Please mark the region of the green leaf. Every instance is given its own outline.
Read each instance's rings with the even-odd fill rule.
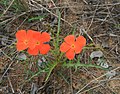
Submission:
[[[64,62],[63,67],[68,67],[66,68],[73,67],[75,68],[80,67],[85,67],[89,68],[90,67],[97,68],[105,70],[108,70],[108,68],[106,68],[96,65],[92,64],[88,64],[76,63],[68,63]]]
[[[29,22],[37,20],[41,20],[45,18],[47,16],[44,16],[40,15],[42,16],[33,17],[28,19],[28,23]]]

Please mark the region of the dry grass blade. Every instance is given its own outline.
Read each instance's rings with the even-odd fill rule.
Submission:
[[[82,90],[84,92],[83,90],[89,85],[94,82],[103,77],[106,76],[107,73],[104,74],[97,78],[92,80],[87,84],[79,90],[76,94],[80,94]],[[119,69],[120,67],[118,67],[112,70],[110,71],[114,71]],[[95,88],[97,87],[94,87],[91,89]],[[87,91],[89,90],[85,90],[85,92]],[[98,84],[97,88],[99,86]]]
[[[7,8],[5,11],[4,9],[4,11],[1,16],[2,17],[5,13],[6,15],[6,13],[12,5],[13,4],[15,0],[12,0],[10,4]]]
[[[15,94],[14,88],[13,90],[13,86],[9,77],[10,76],[7,76],[9,83],[13,94],[14,92]]]
[[[58,15],[55,14],[42,5],[38,3],[33,0],[31,0],[32,2],[36,4],[40,7],[41,7],[51,14],[58,18]],[[60,19],[65,22],[72,27],[73,27],[73,25],[69,23],[69,22],[62,18]]]

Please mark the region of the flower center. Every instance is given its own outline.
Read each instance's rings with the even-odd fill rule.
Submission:
[[[73,45],[72,43],[71,48],[74,49],[75,47],[74,43]]]
[[[40,42],[38,41],[37,40],[36,45],[40,45]]]
[[[28,40],[25,40],[24,43],[26,46],[28,44]]]

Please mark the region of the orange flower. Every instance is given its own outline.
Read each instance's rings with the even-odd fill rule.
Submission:
[[[38,32],[34,32],[33,35],[33,39],[34,37],[33,41],[29,44],[32,45],[29,47],[32,47],[28,49],[28,53],[32,55],[36,55],[40,52],[42,54],[47,54],[50,49],[50,45],[46,43],[50,41],[50,35],[48,33],[44,32],[42,33]]]
[[[65,42],[62,43],[60,47],[60,51],[63,52],[67,53],[66,54],[66,57],[70,60],[74,59],[75,54],[77,54],[81,52],[83,47],[86,45],[86,39],[82,36],[80,36],[75,39],[74,35],[70,35],[64,38],[64,40]]]
[[[26,30],[19,30],[16,34],[17,41],[17,45],[15,46],[17,46],[17,50],[20,51],[24,50],[28,48],[30,43],[31,42],[33,37],[32,38],[33,34],[33,30],[28,30],[26,33]]]

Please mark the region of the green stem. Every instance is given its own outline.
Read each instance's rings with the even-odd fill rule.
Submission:
[[[44,72],[42,73],[46,72],[43,70],[41,71],[39,71],[30,77],[26,82],[30,81],[30,80],[36,76],[37,76],[41,73]]]
[[[53,70],[57,65],[58,63],[56,61],[54,65],[53,63],[53,65],[50,69],[46,78],[45,81],[46,82],[50,76],[50,75]]]
[[[59,11],[58,12],[59,16],[58,14],[58,24],[57,37],[57,48],[59,44],[59,39],[60,27],[60,23],[61,19],[60,21],[61,15]]]

